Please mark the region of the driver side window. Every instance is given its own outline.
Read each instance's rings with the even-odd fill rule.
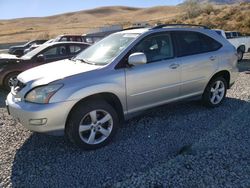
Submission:
[[[44,52],[43,54],[45,58],[46,59],[50,59],[57,58],[62,56],[66,56],[67,55],[66,46],[55,46],[57,47],[53,47]]]
[[[148,37],[137,44],[132,51],[133,51],[133,53],[137,52],[141,52],[145,54],[147,58],[147,63],[150,63],[167,59],[172,58],[173,58],[173,48],[171,38],[169,34],[159,34],[154,36]]]

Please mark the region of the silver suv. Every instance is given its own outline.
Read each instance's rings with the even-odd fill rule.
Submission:
[[[7,96],[6,104],[10,114],[30,130],[58,135],[66,134],[73,143],[85,149],[94,149],[106,145],[114,136],[120,124],[134,113],[153,107],[171,102],[178,101],[191,97],[200,96],[205,105],[211,107],[217,107],[223,102],[227,91],[234,83],[238,74],[237,63],[237,54],[235,48],[225,39],[213,31],[207,28],[184,25],[162,25],[152,28],[126,30],[111,35],[88,48],[73,59],[64,60],[40,66],[21,73],[13,83],[12,92]]]

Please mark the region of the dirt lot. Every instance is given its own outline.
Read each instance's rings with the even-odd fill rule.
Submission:
[[[55,137],[33,133],[27,130],[8,115],[4,106],[6,92],[0,90],[0,187],[12,186],[17,187],[89,187],[135,187],[178,187],[250,187],[250,115],[250,53],[239,65],[240,73],[236,84],[228,92],[226,100],[220,107],[213,109],[207,109],[195,101],[166,105],[149,111],[143,115],[128,121],[120,130],[113,143],[99,150],[86,152],[74,147],[64,137]]]

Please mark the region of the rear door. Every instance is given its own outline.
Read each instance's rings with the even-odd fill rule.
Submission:
[[[150,107],[158,105],[172,99],[179,97],[180,91],[180,68],[174,57],[174,53],[172,41],[170,33],[162,33],[147,37],[136,45],[129,54],[137,52],[142,52],[146,55],[147,59],[147,64],[140,65],[131,67],[125,69],[126,77],[127,101],[128,111],[133,112],[144,109]]]
[[[181,68],[181,97],[196,95],[202,93],[206,85],[208,80],[212,74],[216,69],[218,65],[219,55],[220,54],[218,51],[222,45],[218,42],[206,35],[199,32],[187,31],[175,31],[173,34],[174,38],[177,48],[177,59],[180,64]]]

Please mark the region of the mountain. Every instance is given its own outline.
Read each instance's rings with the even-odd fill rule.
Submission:
[[[219,5],[226,4],[232,4],[241,3],[248,2],[246,3],[250,2],[250,0],[191,0],[193,2],[202,3],[206,3],[221,4]],[[188,1],[190,0],[188,0],[186,0]]]
[[[147,8],[139,8],[115,6],[113,7],[104,7],[88,10],[80,11],[46,17],[32,18],[25,18],[6,20],[0,20],[0,43],[4,43],[21,42],[33,39],[42,38],[52,38],[60,34],[83,34],[97,28],[97,27],[111,25],[120,24],[125,27],[129,27],[136,22],[147,22],[153,25],[157,23],[189,23],[206,25],[212,28],[218,28],[228,30],[235,30],[250,34],[250,15],[250,3],[245,3],[229,5],[208,5],[200,3],[196,5],[198,8],[189,7],[184,4],[180,6],[163,6]]]

